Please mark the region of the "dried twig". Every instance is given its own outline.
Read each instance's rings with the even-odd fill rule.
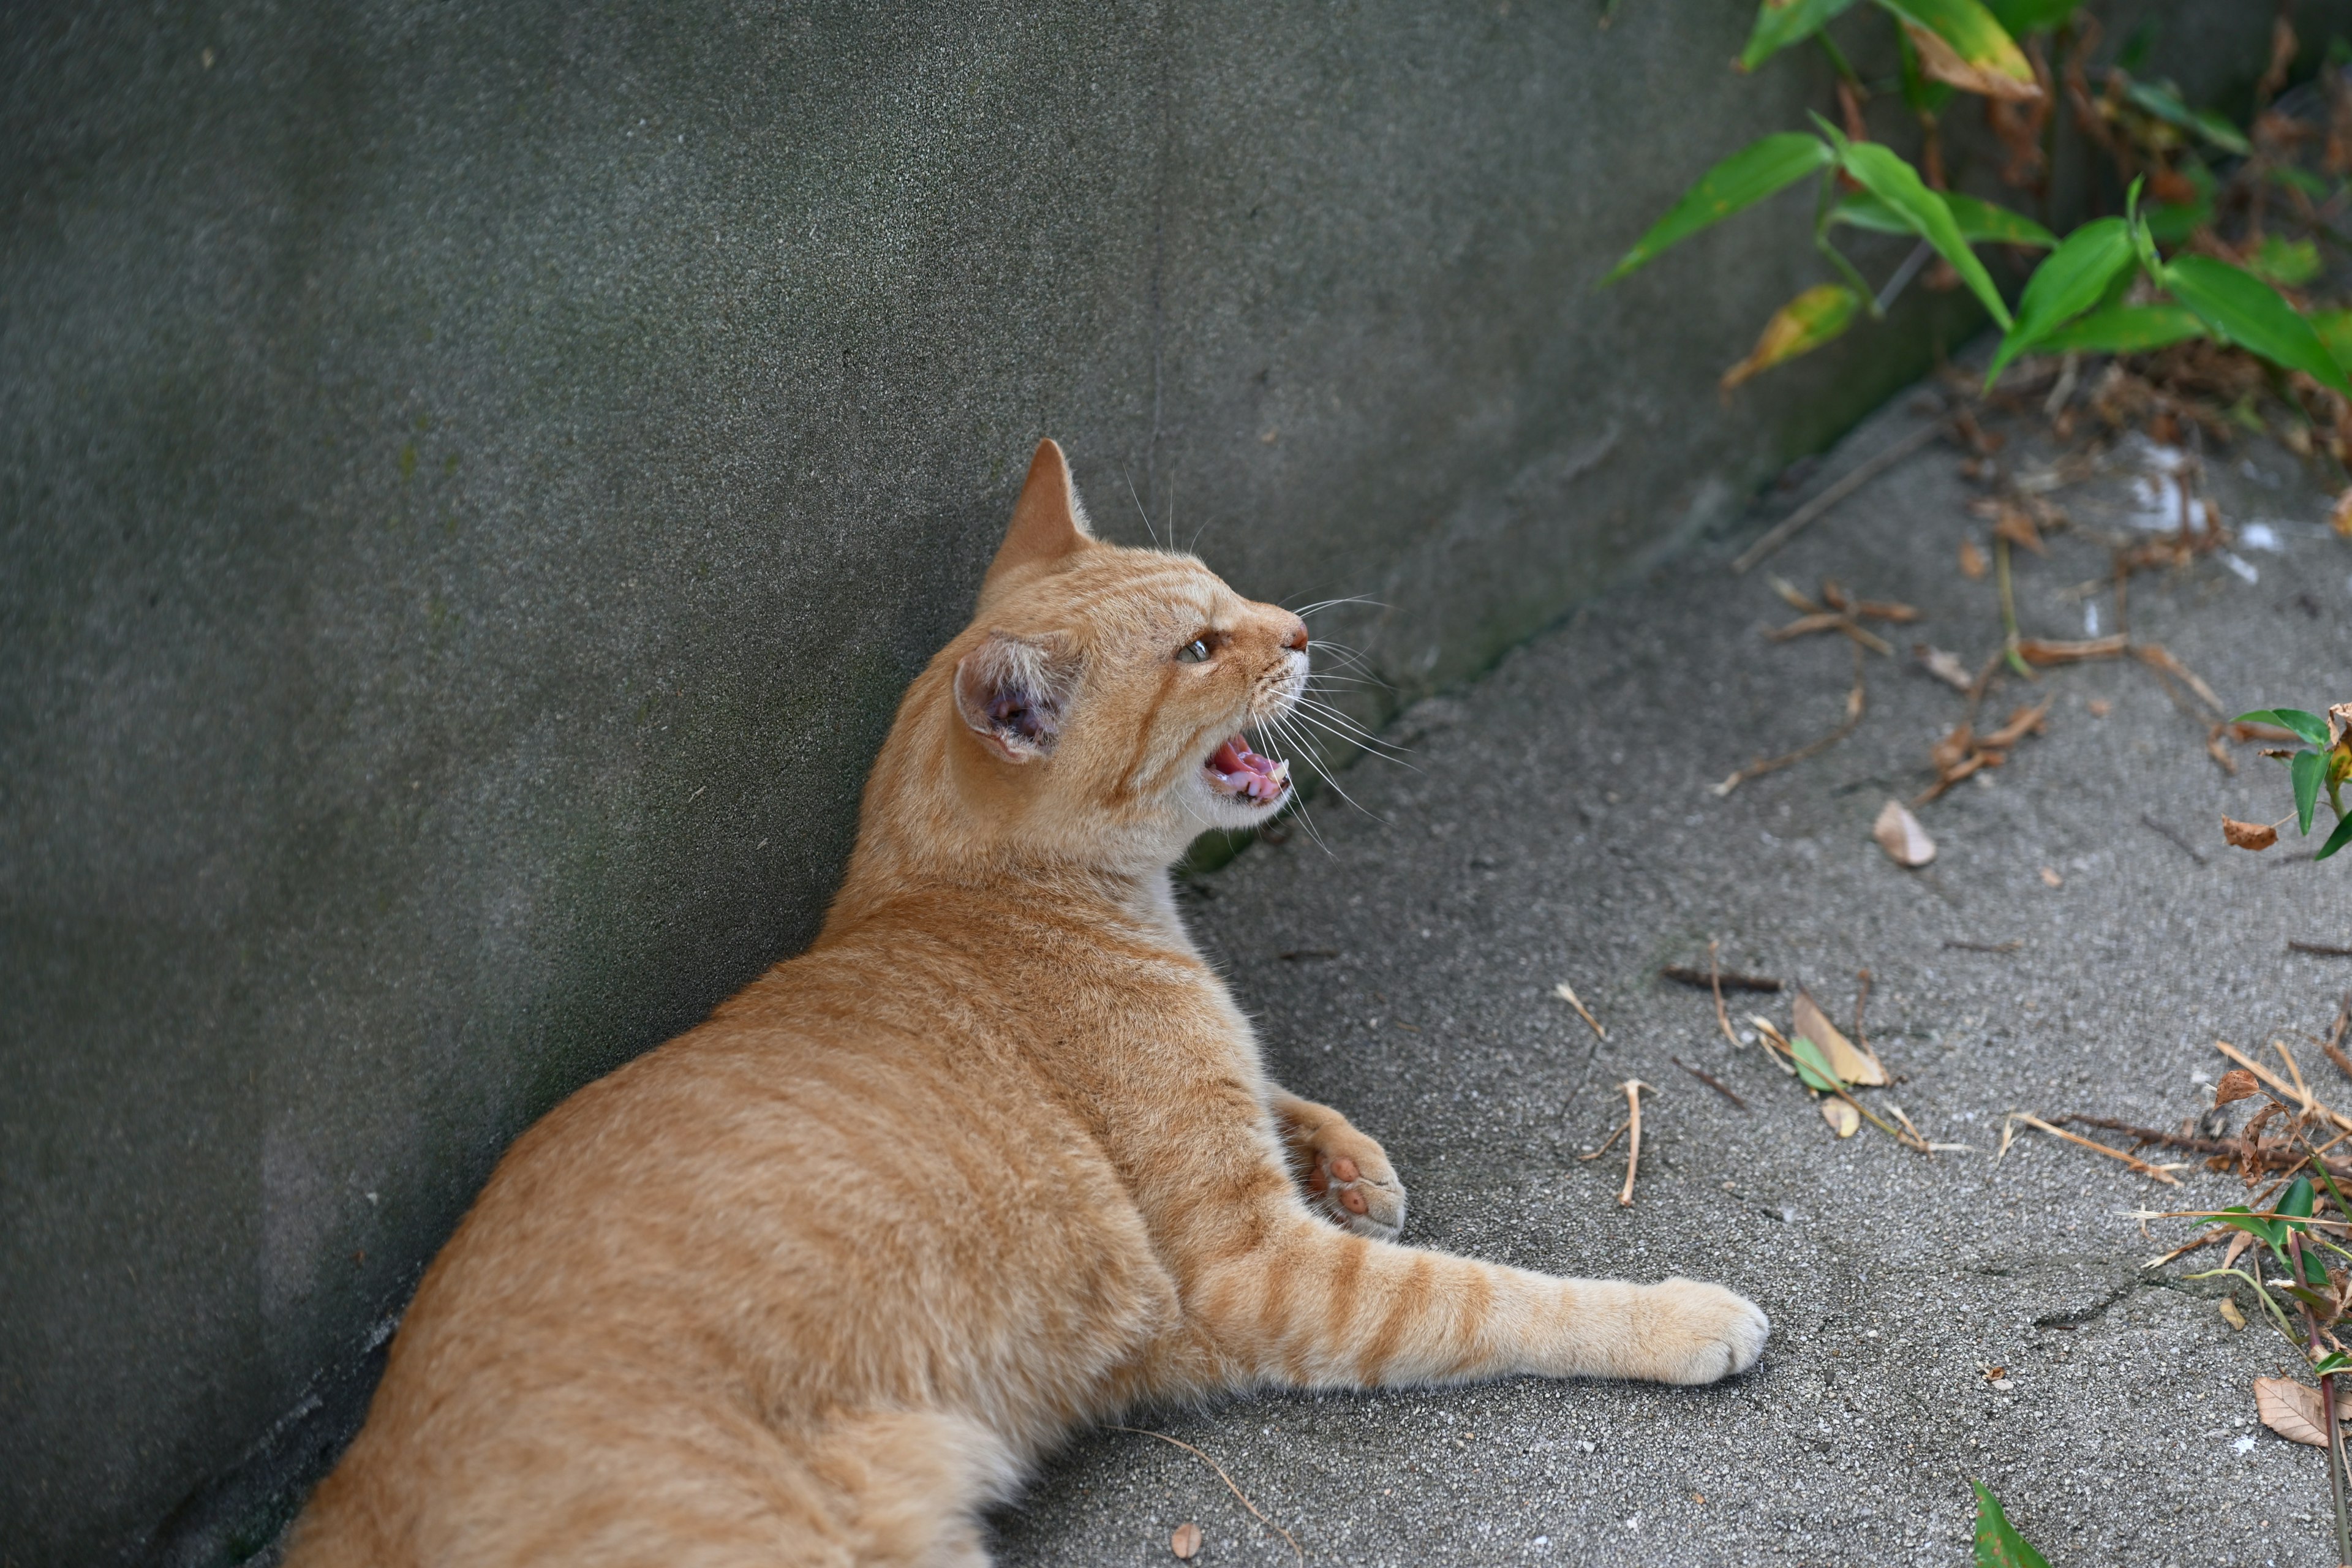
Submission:
[[[1288,1531],[1276,1523],[1261,1511],[1217,1461],[1193,1446],[1156,1431],[1113,1424],[1112,1429],[1152,1437],[1192,1454],[1209,1465],[1247,1510],[1262,1523],[1282,1536],[1291,1547],[1298,1562],[1304,1563],[1304,1551]]]
[[[1567,1001],[1600,1038],[1606,1040],[1606,1032],[1568,984],[1562,981],[1555,985],[1555,994]]]
[[[2276,1091],[2282,1099],[2297,1099],[2305,1110],[2320,1114],[2341,1131],[2352,1131],[2352,1119],[2336,1112],[2305,1095],[2297,1097],[2292,1086],[2227,1042],[2216,1040],[2216,1048],[2235,1063],[2250,1071],[2261,1081]]]
[[[1947,949],[1996,954],[2008,954],[2021,950],[2024,944],[2021,938],[1997,943],[1991,943],[1958,939],[1945,939],[1942,945]]]
[[[2119,1132],[2146,1144],[2155,1144],[2184,1152],[2250,1160],[2256,1168],[2271,1170],[2294,1169],[2306,1163],[2307,1157],[2254,1146],[2236,1139],[2213,1139],[2142,1127],[2113,1119],[2079,1114],[2059,1117],[2060,1121]],[[2325,1167],[2330,1174],[2352,1180],[2352,1165],[2321,1160],[2311,1161]]]
[[[1718,1093],[1744,1110],[1750,1109],[1746,1100],[1719,1079],[1704,1070],[1683,1062],[1677,1058],[1670,1056],[1670,1062]]]
[[[1731,563],[1734,574],[1744,574],[1748,569],[1879,474],[1934,438],[1944,427],[1940,420],[1923,426],[1863,462],[1772,528]]]
[[[1763,993],[1778,993],[1785,984],[1780,979],[1725,971],[1717,968],[1700,969],[1679,966],[1665,966],[1658,972],[1661,977],[1701,990],[1726,988]]]
[[[2289,939],[2285,944],[2289,951],[2315,956],[2352,957],[2352,946],[2332,945]]]
[[[1577,1155],[1577,1159],[1583,1162],[1589,1162],[1601,1157],[1627,1130],[1629,1123],[1619,1123],[1612,1131],[1600,1147],[1589,1152]]]
[[[1798,750],[1775,758],[1753,762],[1710,788],[1718,796],[1727,796],[1742,783],[1775,772],[1806,759],[1841,742],[1854,731],[1864,713],[1866,700],[1862,649],[1857,646],[1853,648],[1854,683],[1847,698],[1845,718],[1836,730]]]
[[[1627,1094],[1629,1105],[1629,1150],[1624,1184],[1618,1199],[1621,1207],[1631,1207],[1641,1148],[1641,1110],[1639,1093],[1645,1089],[1655,1092],[1654,1088],[1638,1079],[1630,1079],[1621,1086]]]
[[[2137,1173],[2152,1177],[2168,1184],[2179,1185],[2179,1179],[2169,1173],[2121,1151],[2062,1129],[2028,1113],[2011,1112],[2010,1120],[2026,1124],[2125,1163]]]

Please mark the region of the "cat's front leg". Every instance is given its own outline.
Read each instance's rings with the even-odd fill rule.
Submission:
[[[1293,1177],[1303,1190],[1310,1208],[1340,1228],[1372,1239],[1394,1240],[1402,1231],[1406,1211],[1405,1189],[1380,1144],[1334,1110],[1277,1089],[1269,1096],[1269,1107],[1289,1158]]]

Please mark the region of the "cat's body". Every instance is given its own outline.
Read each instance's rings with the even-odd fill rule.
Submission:
[[[1069,1430],[1136,1403],[1262,1385],[1361,1387],[1532,1373],[1708,1381],[1752,1363],[1767,1330],[1755,1308],[1715,1286],[1568,1281],[1393,1245],[1403,1195],[1377,1145],[1338,1115],[1269,1085],[1251,1028],[1187,935],[1171,900],[1166,869],[1193,833],[1270,817],[1288,793],[1283,769],[1221,739],[1285,709],[1304,684],[1306,631],[1288,612],[1240,600],[1193,562],[1091,542],[1052,444],[1042,448],[974,624],[914,684],[870,782],[851,873],[815,947],[759,978],[698,1028],[575,1095],[519,1141],[417,1292],[364,1429],[298,1527],[289,1568],[354,1565],[981,1563],[976,1513]]]

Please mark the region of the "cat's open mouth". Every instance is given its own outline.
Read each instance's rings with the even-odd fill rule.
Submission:
[[[1290,788],[1289,762],[1267,757],[1252,751],[1244,735],[1237,733],[1224,742],[1203,765],[1203,773],[1212,789],[1224,795],[1246,798],[1258,805],[1270,805],[1285,798]]]

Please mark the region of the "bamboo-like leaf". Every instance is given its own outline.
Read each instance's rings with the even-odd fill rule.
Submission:
[[[1910,164],[1881,143],[1853,142],[1841,150],[1840,162],[1843,168],[1948,261],[2003,329],[2011,327],[2011,316],[1984,267],[1969,248],[1945,198],[1928,187]]]
[[[2315,311],[2306,318],[2326,348],[2340,366],[2352,370],[2352,310]]]
[[[1635,245],[1601,281],[1604,287],[1643,265],[1668,247],[1832,163],[1833,151],[1816,137],[1790,132],[1766,136],[1713,166]]]
[[[2292,785],[2300,834],[2308,835],[2319,789],[2326,771],[2326,757],[2322,752],[2307,751],[2297,753],[2290,763]]]
[[[2352,812],[2348,812],[2339,818],[2333,832],[2314,857],[2315,861],[2328,858],[2352,842]]]
[[[1855,0],[1761,0],[1748,42],[1738,63],[1741,71],[1751,71],[1774,53],[1810,36],[1850,7]]]
[[[1942,193],[1963,237],[1971,244],[2001,243],[2041,248],[2054,247],[2059,242],[2050,231],[2020,213],[1956,193]],[[1916,234],[1915,228],[1877,197],[1864,191],[1843,195],[1832,211],[1831,221],[1875,232],[1903,235]]]
[[[2327,743],[2330,731],[2326,721],[2316,714],[2295,709],[2273,709],[2256,710],[2240,716],[2231,722],[2268,724],[2289,730],[2312,745],[2323,746]]]
[[[2073,351],[2116,353],[2148,352],[2179,342],[2209,335],[2203,322],[2188,308],[2171,303],[2139,306],[2118,306],[2083,316],[2042,338],[2035,346],[2044,353],[2056,353]]]
[[[2126,95],[2135,106],[2155,117],[2196,132],[2214,145],[2236,156],[2246,156],[2252,150],[2246,136],[2227,120],[2210,111],[2192,110],[2170,89],[2152,83],[2135,81],[2127,83]]]
[[[1988,0],[1989,6],[2004,29],[2014,38],[2033,32],[2052,30],[2063,24],[2080,7],[2082,0]]]
[[[2162,280],[2170,292],[2197,313],[2218,335],[2285,368],[2302,371],[2347,396],[2352,396],[2352,384],[2308,323],[2269,286],[2244,270],[2205,256],[2181,257],[2164,269]]]
[[[2046,1559],[2021,1537],[2007,1519],[1999,1502],[1980,1482],[1970,1480],[1978,1502],[1974,1539],[1974,1568],[2050,1568]]]
[[[1969,91],[1989,96],[2031,100],[2042,96],[2030,65],[2010,33],[1980,0],[1875,0],[1879,5],[1901,19],[1918,56],[1920,68],[1927,76]]]
[[[2063,323],[2094,307],[2116,275],[2132,264],[2134,252],[2128,228],[2122,219],[2108,217],[2084,224],[2039,265],[2026,284],[2015,321],[1998,349],[1988,374],[1988,386],[2018,354],[2038,344]]]
[[[1803,291],[1780,309],[1768,322],[1748,356],[1725,371],[1718,385],[1727,392],[1762,372],[1819,348],[1843,333],[1850,325],[1862,301],[1856,291],[1842,284],[1823,284]]]
[[[1801,1078],[1808,1087],[1822,1092],[1833,1092],[1845,1087],[1819,1047],[1810,1039],[1801,1035],[1790,1039],[1790,1054]]]

